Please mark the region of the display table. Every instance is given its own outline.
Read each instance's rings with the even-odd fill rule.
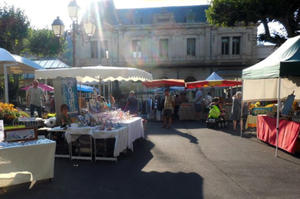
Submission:
[[[248,114],[245,126],[245,129],[252,128],[256,128],[257,120],[257,116],[249,115]]]
[[[99,128],[95,128],[93,131],[92,137],[94,138],[94,154],[95,160],[116,160],[120,153],[127,149],[128,143],[128,128],[126,127],[120,127],[120,128],[109,130],[100,130]],[[109,138],[115,138],[115,142],[113,158],[103,157],[97,157],[97,153],[96,142],[97,139],[107,139]]]
[[[284,120],[280,120],[279,126],[278,147],[282,149],[291,153],[295,153],[300,127],[300,123]],[[258,116],[257,117],[257,138],[261,140],[274,146],[276,146],[276,118],[272,118],[264,115],[260,115]]]
[[[69,152],[71,160],[74,159],[86,159],[91,160],[93,159],[92,146],[92,141],[93,129],[96,127],[91,127],[87,126],[89,127],[68,127],[66,130],[65,134],[65,138],[69,145]],[[76,141],[81,135],[88,135],[89,137],[89,150],[90,156],[88,157],[79,155],[73,156],[72,147],[72,142]]]
[[[46,139],[40,139],[32,141],[24,142],[14,142],[10,143],[2,142],[0,144],[0,187],[5,187],[19,184],[23,183],[30,182],[34,183],[36,181],[46,179],[52,179],[54,176],[54,158],[56,142]]]
[[[120,124],[121,124],[128,127],[128,148],[132,150],[133,152],[133,142],[138,139],[140,138],[144,138],[144,131],[142,119],[141,117],[135,117],[129,120],[121,121]]]

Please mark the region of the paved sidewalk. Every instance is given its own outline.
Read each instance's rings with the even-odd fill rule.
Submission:
[[[225,132],[204,128],[197,122],[179,122],[171,129],[162,129],[160,123],[148,123],[147,140],[138,140],[134,145],[134,151],[120,157],[118,163],[106,162],[95,162],[83,161],[73,162],[61,159],[56,159],[55,168],[55,180],[51,182],[45,182],[37,184],[30,190],[24,186],[13,189],[8,189],[6,193],[0,193],[0,198],[23,199],[40,199],[95,198],[123,198],[137,199],[156,198],[189,199],[218,198],[300,198],[300,158],[293,156],[282,151],[279,152],[279,158],[274,158],[274,148],[258,141],[248,133],[244,139],[230,131]]]

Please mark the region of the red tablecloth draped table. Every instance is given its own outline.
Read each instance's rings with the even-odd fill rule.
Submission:
[[[295,122],[286,120],[280,120],[279,127],[278,147],[282,149],[291,153],[295,153],[297,141],[299,133],[300,127],[300,123]],[[261,140],[274,146],[276,146],[276,118],[272,118],[267,116],[259,115],[257,118],[257,138]]]

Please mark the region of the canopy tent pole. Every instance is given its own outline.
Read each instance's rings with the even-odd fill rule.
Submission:
[[[6,64],[4,64],[4,80],[5,94],[5,103],[9,103],[9,99],[8,86],[8,74],[7,69],[8,65]]]
[[[45,94],[46,98],[46,101],[49,101],[49,95],[47,89],[45,92],[46,96]],[[47,86],[48,81],[47,80],[49,79],[45,79],[45,83]]]
[[[280,100],[281,84],[281,79],[279,76],[278,80],[278,84],[277,97],[277,113],[276,128],[276,144],[275,157],[279,156],[278,155],[278,145],[279,129],[280,131],[279,126],[279,120],[280,112],[281,104]]]
[[[79,103],[80,103],[79,108],[79,113],[81,113],[82,97],[82,93],[81,89],[82,91],[81,86],[81,80],[80,83],[80,96],[79,100],[80,98]]]
[[[99,77],[99,95],[101,95],[102,88],[101,87],[101,77]]]

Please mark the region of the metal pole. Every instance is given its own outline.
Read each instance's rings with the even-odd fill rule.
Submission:
[[[80,83],[80,101],[79,112],[81,113],[82,97],[82,93],[81,82]]]
[[[75,59],[76,53],[76,36],[75,38],[76,34],[76,23],[74,19],[73,24],[73,33],[72,37],[74,38],[72,38],[73,44],[73,61],[72,59],[73,63],[73,67],[76,67],[76,57]]]
[[[280,122],[279,118],[281,105],[280,102],[281,104],[280,100],[281,84],[281,79],[279,76],[278,80],[278,84],[277,97],[277,113],[276,128],[276,144],[275,157],[279,156],[278,155],[278,145],[279,129],[279,122]]]
[[[4,84],[5,88],[5,102],[8,103],[9,103],[8,87],[8,76],[7,67],[8,67],[5,63],[4,66],[4,80],[5,86]]]

